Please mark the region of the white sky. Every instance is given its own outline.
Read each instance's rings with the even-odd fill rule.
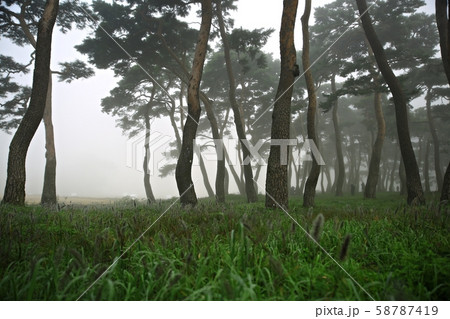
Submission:
[[[63,202],[65,196],[100,197],[120,197],[133,194],[144,198],[144,191],[142,179],[143,173],[133,168],[127,167],[127,139],[115,125],[115,121],[111,116],[101,113],[100,101],[109,94],[110,90],[115,87],[116,81],[111,71],[96,70],[96,75],[90,79],[74,81],[70,84],[60,83],[55,80],[53,87],[53,112],[57,157],[57,192]],[[239,0],[238,11],[234,14],[235,26],[249,29],[260,28],[273,28],[276,29],[264,50],[272,52],[275,58],[279,57],[278,35],[282,9],[282,1],[266,0]],[[32,142],[27,156],[27,173],[26,194],[41,194],[45,161],[43,124],[41,125]],[[71,61],[77,58],[84,59],[73,47],[81,42],[92,30],[72,31],[65,35],[58,32],[54,33],[52,59],[52,69],[57,70],[58,62]],[[170,176],[163,180],[153,175],[151,181],[156,198],[166,198],[178,195],[174,176]],[[0,198],[5,186],[8,149],[12,136],[0,131]],[[16,48],[3,38],[0,42],[0,54],[15,56],[18,61],[28,62],[31,48]],[[295,34],[296,49],[301,49],[301,38],[300,17],[303,12],[304,1],[300,1]],[[160,121],[154,121],[153,130],[172,135],[173,131],[167,129],[167,123]],[[198,196],[206,196],[201,177],[195,185]],[[214,189],[215,164],[212,164],[209,175],[211,184]],[[313,6],[320,6],[332,0],[313,0]],[[432,13],[434,0],[427,0],[427,11]],[[200,176],[198,167],[194,167],[193,179]],[[260,182],[264,184],[265,173],[262,172]],[[31,86],[31,76],[24,79]]]

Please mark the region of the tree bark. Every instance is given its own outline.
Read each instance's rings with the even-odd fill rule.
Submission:
[[[148,165],[150,158],[150,129],[150,105],[146,105],[145,118],[145,128],[146,130],[144,144],[144,149],[145,153],[143,162],[144,178],[143,177],[145,191],[148,205],[156,201],[151,187],[150,178],[150,171]],[[153,89],[151,101],[152,102],[154,95],[155,89]]]
[[[440,158],[439,145],[439,141],[431,110],[431,88],[428,88],[426,98],[426,105],[427,117],[430,130],[433,142],[434,152],[434,161],[436,178],[438,190],[440,193],[442,190],[442,186],[443,180],[441,168]]]
[[[429,170],[429,160],[430,146],[430,142],[429,140],[424,142],[426,143],[425,147],[425,152],[424,156],[425,156],[424,160],[423,171],[424,183],[425,191],[426,193],[430,193],[430,189]],[[437,186],[440,187],[442,186]]]
[[[41,205],[53,206],[57,204],[56,187],[56,154],[54,140],[54,132],[52,120],[52,72],[50,70],[46,101],[43,118],[45,130],[46,165],[45,165],[43,189],[41,196]],[[20,26],[26,37],[29,42],[36,51],[36,40],[25,20],[26,7],[30,6],[30,2],[24,2],[21,8],[21,12],[18,18]]]
[[[246,137],[244,121],[242,108],[239,105],[236,99],[236,85],[231,61],[230,50],[222,13],[221,1],[216,1],[217,5],[217,14],[219,25],[219,29],[223,45],[225,61],[229,83],[229,96],[231,107],[233,111],[235,124],[239,140],[241,144],[243,159],[250,158],[250,153],[245,144]],[[243,165],[245,180],[245,188],[248,202],[256,202],[257,198],[257,194],[255,190],[251,163]]]
[[[46,102],[43,117],[45,132],[46,163],[45,167],[43,189],[41,197],[41,205],[52,206],[57,204],[56,187],[56,164],[57,166],[54,138],[54,130],[52,120],[52,72],[50,71],[47,91]]]
[[[403,160],[405,165],[407,190],[408,194],[407,201],[408,204],[424,204],[425,200],[420,178],[418,167],[411,141],[409,130],[406,99],[401,88],[397,78],[390,67],[387,61],[384,50],[373,27],[370,15],[367,11],[367,5],[365,0],[357,0],[358,8],[361,15],[362,24],[380,70],[392,93],[394,102],[398,137]]]
[[[318,140],[316,134],[316,127],[315,123],[317,104],[317,100],[313,78],[310,68],[309,53],[309,29],[308,24],[311,11],[311,0],[305,0],[305,10],[303,16],[301,17],[303,38],[303,45],[302,62],[305,73],[305,77],[308,94],[307,126],[308,139],[312,139],[317,146],[318,144]],[[312,166],[305,185],[305,189],[303,197],[303,207],[310,207],[314,206],[314,202],[316,191],[316,187],[320,171],[320,167],[315,157],[313,156]]]
[[[232,175],[238,188],[240,194],[244,196],[246,194],[244,185],[242,184],[238,174],[237,173],[234,167],[235,165],[236,164],[232,163],[230,158],[228,152],[224,146],[223,152],[224,150],[224,155],[227,163],[230,169]]]
[[[51,46],[52,34],[59,6],[59,0],[47,0],[43,14],[38,24],[38,31],[36,47],[36,54],[35,67],[33,77],[33,84],[29,106],[11,142],[8,160],[7,178],[3,202],[11,204],[24,205],[25,199],[25,187],[26,175],[25,168],[27,152],[32,139],[43,117],[48,89],[51,52]]]
[[[219,133],[219,128],[217,122],[216,117],[213,110],[211,101],[202,93],[200,95],[206,110],[208,120],[209,120],[214,141],[217,155],[217,166],[215,186],[216,194],[215,193],[217,203],[225,203],[225,184],[224,186],[225,178],[225,168],[224,149],[223,145],[218,145],[222,142],[221,136]]]
[[[450,26],[447,13],[448,7],[448,0],[436,0],[435,4],[436,8],[436,20],[439,34],[441,54],[442,59],[444,68],[449,84],[450,84],[450,47],[449,49],[450,41]]]
[[[293,91],[293,85],[295,78],[294,70],[296,65],[296,52],[294,42],[294,32],[296,16],[298,4],[298,0],[283,0],[283,10],[280,33],[280,45],[281,65],[280,78],[277,91],[275,98],[275,103],[272,115],[271,136],[271,140],[288,140],[290,136],[291,102]],[[289,146],[272,145],[272,143],[268,160],[266,180],[266,191],[265,206],[269,208],[276,208],[280,206],[288,209],[289,190],[288,181],[289,150]],[[285,150],[282,153],[282,146]]]
[[[223,157],[223,152],[221,152],[221,148],[216,144],[217,162],[216,181],[215,185],[216,191],[216,198],[217,202],[225,202],[225,161]],[[184,90],[184,84],[185,82],[189,83],[189,73],[185,66],[184,60],[180,59],[172,49],[170,48],[162,35],[160,37],[164,46],[172,57],[180,67],[182,71],[178,72],[171,70],[181,79],[180,92],[180,101],[181,109],[183,109],[182,98],[182,93]],[[213,137],[216,143],[221,140],[222,133],[220,134],[216,118],[212,106],[212,104],[207,95],[200,91],[200,99],[203,103],[205,107],[208,119],[210,123]],[[180,114],[180,118],[182,122],[181,129],[184,130],[183,120],[184,114],[181,110]]]
[[[337,96],[333,107],[332,116],[333,124],[335,135],[336,151],[338,167],[336,185],[336,191],[335,196],[343,196],[343,186],[345,178],[345,173],[344,158],[342,148],[342,142],[341,133],[339,125],[338,114],[338,99]],[[335,74],[333,73],[331,80],[331,85],[332,93],[336,94]]]
[[[211,0],[202,0],[202,19],[197,43],[188,88],[188,116],[184,128],[182,146],[179,158],[177,162],[175,175],[180,196],[180,201],[182,205],[190,205],[194,206],[198,203],[191,175],[193,155],[193,145],[197,129],[201,111],[199,96],[199,88],[202,76],[211,24],[212,16],[212,7]]]
[[[396,148],[394,153],[394,157],[393,164],[390,176],[389,189],[388,187],[389,192],[394,192],[395,174],[395,173],[397,170],[398,152],[398,148]]]
[[[208,175],[204,161],[202,155],[201,157],[201,152],[199,152],[196,154],[199,160],[199,164],[202,175],[203,180],[206,191],[207,189],[208,197],[212,198],[216,197],[209,181]]]
[[[400,193],[401,195],[405,195],[407,194],[406,177],[406,173],[403,159],[402,157],[399,166],[399,170],[400,188]]]
[[[441,195],[440,201],[448,201],[450,197],[450,163],[449,161],[444,177]]]
[[[444,68],[449,83],[450,85],[450,25],[447,10],[450,10],[447,0],[436,0],[436,19],[439,33],[441,54],[442,59]],[[444,177],[441,194],[441,201],[449,200],[450,194],[450,163],[449,161]]]
[[[382,150],[386,131],[386,127],[382,108],[381,93],[377,91],[374,94],[374,105],[375,113],[377,124],[377,136],[374,144],[372,150],[369,167],[368,175],[365,188],[364,195],[365,198],[376,198],[376,190],[379,177],[380,165]],[[378,89],[378,79],[376,79],[376,86]]]

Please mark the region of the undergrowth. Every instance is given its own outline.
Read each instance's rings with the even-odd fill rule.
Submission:
[[[289,213],[294,221],[284,211],[264,209],[263,201],[247,205],[242,197],[231,197],[226,204],[219,205],[210,200],[203,200],[192,210],[175,205],[168,210],[171,201],[163,202],[149,206],[131,201],[101,206],[63,206],[54,211],[37,206],[21,207],[0,205],[0,300],[75,300],[82,296],[80,300],[371,300],[371,296],[377,300],[446,300],[450,293],[449,207],[431,201],[423,207],[407,207],[397,195],[383,194],[376,200],[364,200],[354,197],[318,197],[315,209],[302,209],[300,200],[295,198],[291,200]],[[323,224],[318,231],[317,238],[320,247],[307,235],[316,225],[319,215],[323,216]],[[354,282],[340,267],[353,277]]]

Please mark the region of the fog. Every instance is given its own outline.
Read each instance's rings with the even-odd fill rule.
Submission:
[[[113,198],[126,196],[145,197],[143,182],[143,173],[138,164],[130,166],[127,150],[129,143],[128,139],[116,125],[114,118],[101,112],[100,102],[117,83],[112,71],[96,69],[93,77],[83,80],[76,80],[69,84],[58,82],[55,75],[53,83],[53,119],[57,157],[57,193],[61,201],[68,196]],[[260,2],[255,6],[256,1],[242,0],[238,4],[238,9],[234,14],[235,26],[249,29],[260,28],[274,28],[275,30],[264,49],[265,52],[271,52],[276,59],[279,55],[278,33],[281,19],[282,5],[281,1],[266,0]],[[27,172],[26,195],[39,195],[42,189],[45,160],[45,141],[42,123],[31,144],[27,158]],[[78,44],[92,32],[91,28],[73,31],[63,35],[55,29],[52,54],[52,70],[58,70],[58,62],[71,61],[77,58],[86,61],[86,57],[78,53],[73,46]],[[155,197],[162,199],[179,195],[173,174],[162,180],[154,170],[151,180]],[[32,51],[30,46],[18,47],[0,37],[0,53],[13,56],[17,61],[27,63]],[[0,135],[0,188],[2,197],[6,179],[8,149],[12,136],[2,131]],[[173,137],[173,132],[167,120],[157,118],[152,124],[152,131]],[[194,185],[199,197],[207,196],[198,166],[194,166],[193,179],[199,178]],[[297,22],[295,40],[297,50],[301,49],[301,25]],[[208,163],[208,168],[212,185],[215,174],[215,163]],[[20,82],[31,86],[31,73],[21,78]],[[433,12],[434,1],[427,1],[426,12]],[[260,184],[264,185],[265,171],[264,167],[259,179]],[[313,1],[313,6],[320,6],[331,1]],[[297,17],[302,15],[304,2],[300,2]],[[238,190],[230,180],[231,192]],[[197,23],[199,19],[191,16],[191,21]]]

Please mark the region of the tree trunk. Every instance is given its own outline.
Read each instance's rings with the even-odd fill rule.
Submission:
[[[374,104],[375,114],[377,122],[377,136],[374,144],[372,150],[369,167],[368,175],[365,188],[364,195],[365,198],[376,198],[376,189],[379,176],[381,155],[386,131],[386,127],[382,109],[381,92],[378,91],[379,86],[378,83],[378,75],[374,79],[377,90],[374,94]]]
[[[450,42],[450,27],[447,10],[448,2],[447,0],[436,0],[435,4],[436,8],[436,20],[439,34],[441,54],[442,59],[444,68],[449,84],[450,84],[450,47],[449,49]]]
[[[427,117],[430,130],[433,142],[434,152],[434,159],[435,171],[437,183],[438,191],[441,193],[443,180],[441,168],[440,159],[439,145],[439,141],[431,110],[431,88],[428,88],[426,98],[426,105]]]
[[[436,19],[439,33],[441,54],[445,72],[450,85],[450,25],[447,13],[447,9],[448,4],[447,0],[436,0]],[[441,201],[449,200],[450,194],[450,161],[445,172],[444,179],[442,185],[441,197]]]
[[[327,179],[327,184],[326,191],[327,193],[331,192],[332,184],[330,169],[330,167],[328,166],[325,167],[325,172]]]
[[[406,99],[401,88],[397,78],[390,67],[387,61],[384,50],[373,27],[371,18],[368,12],[367,5],[365,0],[356,0],[365,32],[372,49],[379,68],[392,93],[394,102],[398,137],[403,160],[405,165],[407,190],[408,194],[407,201],[408,204],[424,204],[425,200],[420,179],[419,171],[414,152],[411,142],[409,130]]]
[[[300,193],[300,195],[304,193],[306,181],[308,177],[308,172],[310,168],[309,162],[304,162],[303,173],[303,177],[301,181],[301,184],[299,189]]]
[[[191,74],[188,87],[188,116],[184,128],[182,146],[179,158],[177,162],[175,175],[180,196],[180,201],[182,205],[190,205],[195,206],[197,202],[197,198],[192,179],[191,174],[193,155],[193,145],[197,129],[201,111],[199,96],[199,90],[207,49],[208,40],[210,31],[212,16],[212,7],[211,0],[202,0],[202,19],[195,52]]]
[[[441,195],[440,201],[448,201],[450,197],[450,163],[449,161],[444,177]]]
[[[255,182],[255,188],[257,195],[258,193],[258,185],[257,181],[259,177],[262,167],[262,165],[257,165],[257,167],[254,178]]]
[[[215,197],[215,194],[213,190],[209,181],[208,175],[204,161],[200,151],[197,152],[197,154],[196,154],[199,160],[199,164],[203,180],[205,188],[206,188],[208,195],[208,197],[213,198]],[[222,182],[223,184],[223,179]]]
[[[425,152],[424,164],[423,168],[423,172],[425,191],[426,193],[430,193],[430,189],[429,172],[429,163],[428,158],[429,160],[430,146],[430,141],[426,141]],[[438,186],[440,189],[441,185],[440,187],[438,183]]]
[[[210,123],[213,137],[215,143],[215,147],[217,156],[217,165],[215,187],[216,192],[215,196],[218,203],[225,203],[225,188],[224,184],[225,180],[225,163],[223,147],[221,136],[219,133],[219,129],[215,114],[213,110],[211,101],[207,98],[205,94],[201,93],[201,98],[205,106],[207,117]]]
[[[44,11],[38,25],[38,31],[36,47],[36,54],[35,67],[33,77],[33,84],[29,106],[11,142],[8,160],[7,178],[3,202],[11,204],[24,205],[25,199],[25,187],[26,175],[25,168],[27,152],[32,139],[43,117],[48,89],[50,72],[51,44],[53,30],[59,5],[59,0],[47,0]]]
[[[389,192],[394,192],[395,174],[396,170],[397,170],[398,152],[398,148],[396,148],[395,151],[394,155],[394,159],[392,168],[390,178],[389,189],[388,187]]]
[[[407,194],[406,179],[406,173],[404,163],[402,158],[399,165],[399,170],[400,188],[400,193],[401,195],[405,195]]]
[[[332,114],[333,125],[334,127],[336,147],[336,151],[338,167],[336,185],[336,196],[343,196],[343,186],[345,178],[345,170],[343,153],[342,148],[342,142],[341,133],[339,125],[338,114],[338,99],[336,96],[336,100],[334,103]],[[336,94],[335,74],[333,73],[331,80],[331,84],[332,94]]]
[[[317,145],[318,140],[316,134],[316,127],[315,123],[317,104],[317,100],[313,78],[310,68],[309,53],[309,29],[308,24],[311,11],[311,0],[305,0],[305,10],[303,16],[301,17],[303,38],[303,44],[302,63],[305,74],[305,77],[308,94],[307,126],[308,139],[310,139]],[[313,157],[312,166],[305,185],[305,189],[303,197],[303,207],[310,207],[314,206],[314,202],[317,184],[320,171],[320,167],[314,155]]]
[[[250,158],[250,152],[245,145],[246,135],[242,108],[238,104],[236,97],[236,85],[231,61],[229,44],[228,41],[222,14],[221,1],[217,1],[217,14],[224,51],[225,61],[229,83],[229,97],[234,116],[234,119],[238,137],[242,147],[242,155],[243,159]],[[253,174],[250,161],[249,163],[243,166],[245,181],[245,188],[248,202],[256,202],[257,196],[254,186]]]
[[[54,140],[54,133],[52,119],[52,73],[50,69],[49,79],[49,83],[47,91],[46,102],[43,118],[44,122],[45,132],[46,163],[45,167],[43,189],[41,197],[41,205],[53,206],[57,204],[56,187],[56,154]],[[36,41],[28,25],[25,20],[25,12],[23,9],[29,5],[25,3],[18,18],[19,20],[20,26],[26,37],[29,42],[36,51]]]
[[[237,173],[234,167],[235,165],[235,164],[231,162],[228,152],[224,146],[224,152],[225,158],[232,174],[239,191],[239,193],[243,196],[246,194],[244,185],[242,184],[238,174]]]
[[[156,202],[151,186],[150,181],[150,171],[148,165],[150,158],[150,145],[149,147],[150,141],[150,118],[149,113],[150,109],[150,105],[147,104],[145,114],[145,125],[146,131],[144,145],[144,149],[145,153],[143,162],[144,178],[143,177],[145,191],[148,204]],[[152,96],[151,100],[153,100],[154,92],[155,91],[153,88]]]
[[[52,206],[57,205],[56,186],[56,154],[54,140],[54,132],[52,120],[52,74],[50,70],[49,76],[48,85],[45,108],[44,111],[43,118],[45,130],[46,163],[45,167],[43,189],[41,197],[41,205]]]
[[[294,71],[296,64],[296,52],[294,44],[294,32],[296,16],[298,4],[298,0],[283,0],[283,10],[280,34],[280,44],[281,66],[280,78],[276,95],[274,107],[272,115],[271,136],[272,142],[279,140],[283,140],[287,142],[290,136],[291,102],[295,77]],[[266,180],[266,193],[265,206],[269,208],[277,208],[277,205],[288,209],[289,189],[288,180],[289,150],[289,145],[275,145],[271,144],[268,162]]]

